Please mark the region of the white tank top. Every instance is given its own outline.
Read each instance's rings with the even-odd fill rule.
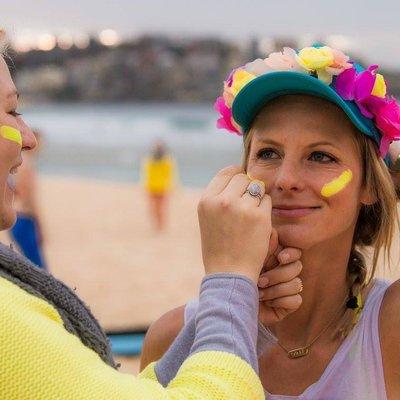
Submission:
[[[387,400],[383,370],[383,366],[378,327],[380,308],[384,295],[391,282],[387,280],[376,278],[367,298],[359,322],[343,342],[326,368],[319,380],[310,386],[300,396],[294,396],[266,393],[266,399],[271,400]],[[259,330],[258,347],[258,353],[265,351],[266,347],[276,342],[276,338],[264,328]],[[191,300],[185,308],[185,321],[197,310],[197,300]]]

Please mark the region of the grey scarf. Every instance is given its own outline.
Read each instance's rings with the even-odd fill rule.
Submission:
[[[75,293],[64,284],[42,269],[38,268],[27,259],[14,251],[10,248],[0,243],[0,276],[14,283],[27,292],[45,300],[56,308],[62,319],[66,330],[79,338],[83,344],[97,353],[103,361],[114,368],[118,368],[113,358],[108,338],[89,309]]]

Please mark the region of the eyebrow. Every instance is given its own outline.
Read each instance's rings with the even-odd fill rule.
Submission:
[[[313,143],[312,143],[305,147],[311,148],[323,145],[328,145],[333,147],[337,149],[339,149],[340,148],[333,143],[328,141],[321,141]],[[266,144],[271,144],[277,146],[277,147],[282,146],[281,143],[275,141],[271,139],[265,139],[267,138],[263,139],[257,139],[258,141],[263,143]]]

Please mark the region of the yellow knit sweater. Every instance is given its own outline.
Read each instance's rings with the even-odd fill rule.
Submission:
[[[0,400],[156,400],[203,400],[259,400],[264,399],[262,386],[254,370],[236,355],[220,352],[204,352],[196,354],[185,361],[176,377],[166,389],[157,382],[153,364],[149,365],[138,377],[118,372],[103,362],[95,352],[83,345],[79,339],[65,330],[60,316],[55,308],[47,302],[32,295],[0,276]]]

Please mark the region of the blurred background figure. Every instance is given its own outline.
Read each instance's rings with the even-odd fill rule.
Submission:
[[[15,192],[15,207],[17,211],[17,220],[15,225],[11,228],[10,233],[12,239],[23,254],[39,267],[47,269],[43,253],[43,239],[42,220],[40,216],[40,210],[38,199],[37,177],[36,164],[37,158],[42,142],[42,134],[37,130],[33,130],[38,144],[34,150],[24,153],[23,158],[23,164],[19,167],[18,172],[14,177],[16,189]]]
[[[162,140],[156,140],[153,145],[150,154],[144,160],[142,168],[142,179],[145,189],[148,193],[149,207],[152,221],[157,230],[161,231],[165,228],[167,215],[167,209],[169,196],[176,183],[176,163],[173,157],[170,155],[166,145]]]

